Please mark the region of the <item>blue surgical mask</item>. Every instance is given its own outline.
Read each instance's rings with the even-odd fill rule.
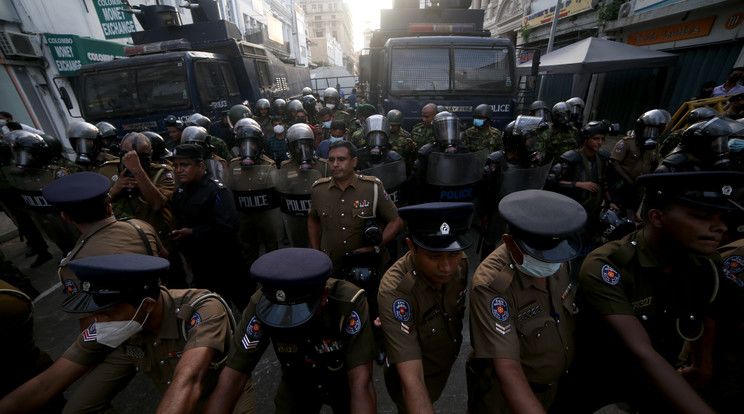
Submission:
[[[330,138],[330,142],[332,143],[340,141],[344,140],[343,139],[343,137],[337,137],[339,138],[331,136]]]
[[[474,119],[473,121],[473,125],[476,127],[482,127],[484,125],[485,121],[481,119]]]
[[[331,129],[330,128],[332,121],[326,121],[322,123],[323,127],[327,129]]]
[[[559,269],[562,263],[549,263],[540,261],[526,254],[523,254],[523,263],[520,265],[515,263],[515,265],[519,271],[535,278],[545,278],[555,274]]]

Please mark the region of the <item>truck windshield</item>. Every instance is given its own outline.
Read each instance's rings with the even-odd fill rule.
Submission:
[[[390,87],[391,95],[426,92],[455,94],[463,92],[479,93],[509,93],[513,91],[511,76],[511,59],[507,48],[464,48],[423,48],[419,49],[401,48],[393,49],[391,55],[391,72]]]
[[[144,115],[150,112],[184,108],[189,106],[190,100],[188,90],[185,65],[182,59],[158,63],[84,74],[82,79],[83,103],[86,118],[94,119],[114,116],[119,117],[126,115]]]

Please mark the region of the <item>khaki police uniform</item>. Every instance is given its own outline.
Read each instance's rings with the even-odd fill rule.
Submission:
[[[218,299],[203,296],[213,294],[206,290],[195,289],[171,290],[161,287],[161,297],[163,304],[162,320],[159,334],[143,331],[129,339],[116,350],[96,342],[95,323],[79,335],[77,341],[66,350],[63,357],[76,363],[88,366],[98,365],[93,372],[109,369],[107,356],[112,353],[117,353],[128,362],[131,372],[142,372],[151,379],[161,394],[164,394],[174,377],[176,368],[183,353],[194,348],[209,347],[215,350],[215,362],[220,361],[229,352],[231,329],[225,308]],[[110,402],[116,392],[120,391],[127,382],[121,383],[121,378],[108,378],[108,381],[90,381],[90,377],[86,377],[73,398],[66,408],[66,412],[77,412],[89,404]],[[201,409],[216,385],[221,368],[211,366],[203,383],[203,391],[200,403]],[[252,390],[252,382],[248,381],[234,412],[254,412]],[[76,407],[70,407],[71,403],[80,404]],[[76,394],[85,394],[79,399]]]
[[[158,164],[152,163],[148,172],[148,176],[157,189],[165,196],[168,201],[162,209],[155,212],[142,197],[139,190],[130,195],[126,191],[122,191],[116,200],[112,200],[114,215],[119,218],[130,217],[142,220],[150,224],[161,234],[166,234],[173,230],[173,216],[170,207],[170,202],[175,186],[175,181],[172,167],[164,164]],[[119,168],[120,160],[106,162],[97,172],[111,179],[112,187],[119,178]]]
[[[376,353],[369,314],[363,291],[349,282],[329,278],[327,282],[329,293],[327,304],[321,306],[319,316],[298,328],[274,328],[262,322],[256,315],[256,307],[263,294],[261,290],[255,293],[245,311],[234,336],[234,343],[227,360],[227,366],[244,373],[252,373],[270,342],[282,368],[282,379],[275,397],[276,413],[307,413],[318,412],[324,403],[332,406],[334,412],[349,412],[350,396],[347,373],[350,369],[372,362]]]
[[[464,254],[452,280],[439,289],[432,286],[423,275],[417,274],[410,251],[401,258],[386,272],[381,281],[378,296],[382,329],[384,334],[388,361],[392,364],[414,360],[421,360],[423,364],[424,378],[429,397],[432,401],[436,401],[442,393],[450,373],[451,368],[458,356],[462,341],[463,318],[465,313],[468,270],[468,261]],[[399,378],[395,369],[388,369],[386,373],[385,383],[392,399],[396,402],[399,410],[404,410],[404,405]]]
[[[311,164],[311,168],[320,172],[323,177],[329,177],[331,172],[326,159],[317,157],[313,157],[313,161]],[[280,167],[282,169],[294,170],[298,170],[300,166],[298,161],[294,159],[289,159],[281,162]]]
[[[94,224],[84,233],[80,237],[75,246],[60,263],[58,273],[62,287],[62,291],[66,298],[80,291],[80,283],[74,272],[66,266],[72,260],[88,257],[112,254],[135,254],[156,255],[161,246],[160,240],[152,226],[141,220],[133,219],[118,221],[113,217],[108,217]],[[82,318],[88,314],[80,314]]]
[[[384,189],[381,181],[375,177],[355,174],[347,188],[342,191],[336,184],[332,177],[323,178],[313,183],[311,205],[309,215],[320,220],[321,232],[320,249],[330,257],[334,266],[334,274],[340,270],[343,264],[343,257],[357,249],[362,247],[362,237],[366,220],[375,218],[377,223],[381,220],[385,223],[389,223],[397,217],[397,208]],[[381,258],[383,263],[387,263],[390,259],[385,251]]]
[[[635,138],[626,136],[621,140],[617,142],[611,154],[610,158],[619,163],[623,170],[635,181],[641,175],[650,173],[655,163],[655,151],[651,149],[642,151],[639,147]]]
[[[472,352],[467,363],[467,375],[470,413],[500,412],[504,413],[512,412],[502,391],[500,382],[493,369],[492,359],[503,358],[519,361],[526,377],[535,395],[546,410],[551,406],[556,395],[558,378],[569,368],[573,359],[575,322],[573,316],[578,310],[574,302],[577,286],[570,282],[567,265],[563,264],[557,273],[549,277],[546,288],[542,286],[536,278],[522,273],[516,269],[506,245],[502,244],[481,263],[473,277],[470,300]]]

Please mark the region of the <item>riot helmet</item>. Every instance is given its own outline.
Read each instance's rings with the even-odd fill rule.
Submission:
[[[329,87],[324,90],[323,95],[323,100],[327,108],[334,109],[340,102],[341,97],[339,93],[334,87]]]
[[[529,108],[529,116],[536,116],[540,117],[545,121],[549,120],[550,109],[544,101],[539,100],[532,103]]]
[[[52,160],[56,160],[60,158],[64,152],[64,148],[62,144],[56,137],[46,134],[41,134],[42,140],[43,138],[51,152]]]
[[[637,119],[635,128],[634,129],[634,134],[639,146],[645,149],[655,149],[661,135],[669,121],[668,112],[665,115],[664,111],[658,109],[654,109],[644,113]]]
[[[457,116],[446,111],[437,114],[434,118],[432,122],[434,136],[440,148],[444,152],[451,153],[455,153],[460,140],[460,131],[459,120]]]
[[[484,104],[479,104],[473,112],[473,125],[479,128],[489,124],[492,118],[493,114],[493,110],[490,105]]]
[[[313,92],[312,88],[308,87],[304,87],[302,90],[302,95],[305,96],[310,96],[314,93]]]
[[[545,126],[545,121],[540,116],[531,116],[519,115],[514,123],[513,130],[513,136],[514,144],[517,148],[519,157],[534,163],[539,163],[542,159],[542,154],[537,150],[538,130]]]
[[[209,141],[209,136],[206,129],[200,126],[187,126],[183,131],[181,138],[181,144],[196,144],[202,147],[206,153],[211,149]]]
[[[255,107],[256,113],[260,116],[264,116],[269,114],[269,112],[268,112],[271,108],[271,104],[269,100],[264,98],[261,98],[256,102]],[[262,110],[266,110],[266,114],[262,113]]]
[[[298,100],[295,99],[290,101],[287,105],[287,109],[289,112],[293,117],[296,115],[297,111],[304,109],[302,103]]]
[[[387,117],[376,114],[367,117],[364,124],[363,131],[366,141],[366,145],[369,151],[370,158],[376,161],[381,159],[384,153],[387,148],[390,131],[390,123]]]
[[[314,96],[310,95],[306,95],[301,98],[300,101],[302,103],[303,107],[308,114],[308,115],[313,116],[314,116],[317,111],[317,101]]]
[[[228,113],[228,120],[230,128],[234,128],[235,124],[241,119],[246,118],[251,118],[253,115],[249,107],[245,105],[240,104],[232,106]]]
[[[282,116],[284,113],[286,109],[287,104],[285,100],[284,99],[278,98],[273,101],[272,106],[272,110],[275,115]]]
[[[583,123],[583,113],[585,105],[584,101],[578,97],[574,97],[566,101],[568,105],[570,110],[571,120],[575,126],[581,126]]]
[[[233,131],[237,135],[238,131],[242,128],[247,127],[254,127],[262,128],[260,124],[255,120],[252,118],[243,118],[239,120],[238,120],[234,126]]]
[[[401,111],[397,109],[391,109],[387,114],[386,116],[391,126],[398,126],[402,125],[404,117]]]
[[[291,126],[287,132],[286,137],[290,153],[293,159],[297,161],[301,170],[306,170],[311,168],[314,154],[314,134],[310,125],[299,123]]]
[[[600,219],[602,230],[602,237],[606,242],[618,240],[635,231],[636,227],[635,223],[630,219],[623,212],[611,209],[608,209],[602,216]]]
[[[696,108],[691,111],[690,112],[687,119],[689,125],[692,125],[696,123],[709,120],[715,117],[720,115],[720,113],[714,109],[707,106],[701,106],[703,107]]]
[[[52,162],[52,152],[43,138],[37,134],[27,131],[23,131],[15,139],[12,147],[15,159],[16,166],[28,168],[31,167],[40,168],[49,164]]]
[[[579,140],[578,145],[582,146],[586,140],[598,134],[602,135],[606,135],[610,134],[613,130],[613,126],[610,121],[606,120],[600,121],[592,121],[588,122],[585,126],[581,128],[579,136]]]
[[[95,125],[98,129],[101,135],[101,141],[102,149],[106,150],[112,153],[118,152],[119,140],[116,127],[111,124],[107,122],[100,122]]]
[[[242,157],[241,166],[248,166],[255,165],[263,150],[264,135],[261,127],[258,123],[252,124],[247,123],[236,130],[236,140],[239,151],[239,156]]]
[[[730,165],[728,143],[730,137],[740,135],[744,129],[744,124],[738,122],[729,118],[723,117],[720,117],[697,123],[689,127],[684,131],[680,145],[683,150],[693,155],[701,161],[707,167],[714,170],[724,170],[728,169]]]
[[[66,133],[72,148],[77,154],[76,163],[81,164],[90,164],[100,151],[101,145],[101,140],[100,131],[92,124],[85,122],[75,122],[67,126]]]
[[[188,118],[186,122],[186,126],[199,126],[205,129],[209,134],[211,127],[211,120],[207,117],[203,115],[198,113],[194,113]]]
[[[150,140],[152,152],[152,159],[157,162],[161,162],[166,159],[172,156],[171,151],[166,148],[164,140],[161,135],[151,131],[143,131],[142,133]]]
[[[569,105],[565,102],[557,102],[553,107],[551,111],[551,118],[554,126],[561,128],[572,126],[570,110]]]
[[[176,115],[169,115],[165,118],[164,119],[164,123],[166,127],[173,127],[182,131],[185,127],[185,125],[183,121],[175,116]]]

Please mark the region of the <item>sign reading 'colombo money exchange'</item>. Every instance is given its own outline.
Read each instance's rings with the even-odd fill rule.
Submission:
[[[112,60],[116,58],[125,56],[123,45],[117,43],[81,37],[74,35],[45,34],[45,39],[52,53],[53,58],[58,71],[61,75],[72,75],[83,66],[93,63]]]
[[[96,9],[102,29],[106,39],[116,38],[129,37],[131,33],[136,31],[132,14],[120,11],[126,7],[121,0],[92,0]]]

